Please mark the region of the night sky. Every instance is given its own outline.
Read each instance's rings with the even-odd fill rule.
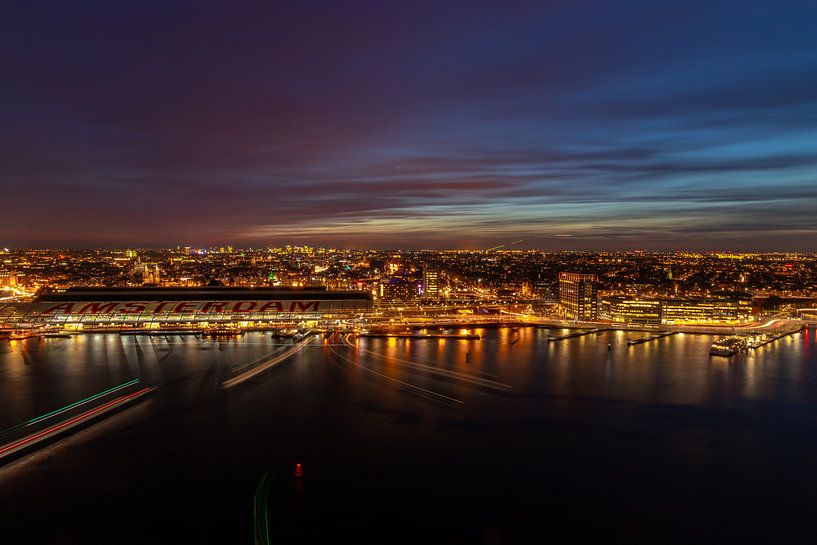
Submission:
[[[514,247],[553,249],[677,249],[814,250],[817,246],[817,1],[558,1],[508,2],[380,1],[194,2],[108,0],[104,2],[6,2],[0,20],[0,246],[161,246],[220,244],[255,246],[304,243],[340,247],[433,248],[482,248],[524,240]]]

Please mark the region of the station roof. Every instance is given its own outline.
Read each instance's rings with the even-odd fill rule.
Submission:
[[[152,287],[116,288],[77,287],[60,290],[45,291],[36,297],[35,302],[102,301],[204,301],[257,300],[371,300],[371,294],[358,291],[329,291],[322,287],[298,288],[276,287],[271,288],[265,287],[254,288],[217,286],[213,287]]]

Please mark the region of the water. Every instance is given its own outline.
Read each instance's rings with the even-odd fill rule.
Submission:
[[[39,543],[155,542],[252,543],[252,497],[263,474],[274,474],[269,511],[274,543],[352,536],[362,542],[522,543],[533,542],[777,542],[786,537],[815,535],[810,520],[817,512],[817,361],[814,329],[731,359],[708,356],[712,335],[677,335],[630,347],[625,341],[638,333],[610,332],[547,343],[546,336],[564,332],[525,328],[482,330],[480,341],[359,338],[356,348],[317,342],[258,378],[225,391],[218,387],[229,369],[274,349],[270,335],[256,332],[228,342],[204,342],[195,337],[126,337],[98,335],[0,345],[0,429],[136,377],[160,387],[150,399],[81,434],[34,464],[16,465],[0,472],[0,514],[6,534]],[[295,462],[304,464],[304,478],[291,477]]]

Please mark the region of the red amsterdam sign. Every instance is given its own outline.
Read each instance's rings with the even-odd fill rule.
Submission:
[[[176,301],[154,302],[69,302],[52,304],[41,311],[41,315],[111,314],[140,315],[145,314],[189,314],[194,313],[209,314],[240,313],[319,312],[320,301],[311,301]]]

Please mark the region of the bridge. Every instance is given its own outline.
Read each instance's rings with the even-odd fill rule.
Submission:
[[[804,309],[797,309],[797,315],[805,324],[812,325],[817,325],[817,308],[806,308]]]

